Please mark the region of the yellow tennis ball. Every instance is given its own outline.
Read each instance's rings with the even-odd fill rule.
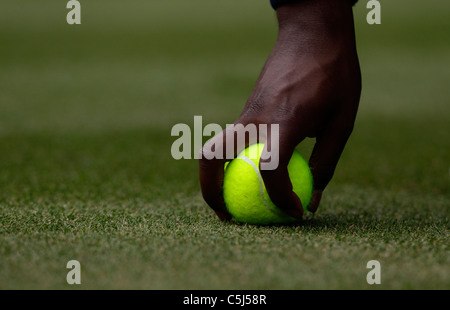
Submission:
[[[235,220],[244,223],[265,225],[274,224],[291,223],[296,219],[286,214],[281,210],[271,201],[267,192],[259,170],[259,161],[264,147],[264,143],[257,143],[250,146],[243,151],[233,160],[225,165],[223,188],[223,194],[226,206],[228,210]],[[313,189],[313,178],[307,161],[303,158],[299,152],[294,151],[287,168],[293,186],[293,190],[300,199],[305,211],[311,200]]]

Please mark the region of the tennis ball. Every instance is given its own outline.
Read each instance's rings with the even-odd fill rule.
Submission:
[[[286,214],[281,210],[271,201],[267,192],[259,170],[259,161],[264,147],[264,143],[257,143],[250,146],[243,151],[233,160],[225,165],[223,188],[223,194],[225,203],[228,210],[235,220],[244,223],[264,225],[273,224],[280,224],[294,222],[296,219]],[[308,164],[298,151],[294,151],[292,156],[288,165],[288,172],[293,186],[293,190],[300,199],[305,211],[311,200],[313,189],[313,178]]]

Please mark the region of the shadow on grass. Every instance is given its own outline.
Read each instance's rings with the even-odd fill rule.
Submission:
[[[307,216],[301,222],[285,224],[258,225],[239,223],[233,221],[229,224],[256,229],[273,229],[279,231],[309,233],[317,235],[331,234],[336,235],[369,236],[378,236],[384,238],[393,238],[407,235],[410,237],[419,235],[426,236],[433,236],[444,235],[448,226],[448,219],[436,217],[418,217],[414,213],[406,214],[399,218],[388,215],[381,216],[367,211],[362,213],[330,214],[324,214]]]

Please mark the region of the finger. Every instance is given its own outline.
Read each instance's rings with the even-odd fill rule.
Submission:
[[[353,122],[343,118],[337,118],[327,126],[323,132],[318,136],[310,158],[309,163],[313,177],[315,194],[311,203],[308,209],[312,212],[316,211],[319,205],[323,191],[331,180],[333,176],[338,162],[350,135],[353,129]]]
[[[224,221],[231,219],[231,216],[227,210],[223,199],[222,188],[223,180],[226,149],[224,147],[226,139],[226,129],[205,143],[201,150],[199,157],[199,175],[202,194],[205,201],[214,211],[219,218]]]
[[[293,187],[289,175],[287,167],[297,143],[286,133],[280,132],[278,137],[273,137],[272,133],[269,134],[263,151],[261,156],[260,165],[261,176],[262,176],[266,189],[272,202],[279,208],[287,214],[297,219],[301,219],[303,215],[303,208],[300,200],[297,195],[293,192]],[[276,168],[271,170],[265,169],[262,166],[272,160],[278,155],[278,164]],[[271,138],[279,139],[278,141]]]
[[[317,210],[320,203],[323,191],[321,190],[314,190],[311,200],[311,201],[307,208],[310,212],[315,213]]]
[[[228,211],[223,196],[223,189],[224,167],[225,162],[231,160],[250,143],[257,142],[248,138],[257,135],[257,131],[249,133],[253,129],[240,121],[228,127],[223,131],[204,144],[199,156],[199,170],[201,190],[203,197],[206,202],[215,212],[221,220],[230,220],[231,216]]]
[[[231,216],[227,210],[225,204],[223,200],[222,190],[223,176],[223,167],[224,163],[222,160],[216,159],[207,160],[205,156],[207,154],[202,151],[202,156],[199,160],[199,168],[200,182],[202,194],[205,201],[214,211],[218,217],[222,220],[230,220]]]

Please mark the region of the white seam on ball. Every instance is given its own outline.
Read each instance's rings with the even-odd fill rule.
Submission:
[[[263,202],[265,206],[268,210],[276,215],[281,217],[282,215],[278,212],[277,211],[272,209],[269,205],[265,199],[264,194],[264,185],[262,177],[258,168],[254,162],[252,160],[245,156],[240,156],[235,159],[241,159],[243,160],[250,165],[254,170],[258,177],[259,182],[260,186],[260,194]]]

